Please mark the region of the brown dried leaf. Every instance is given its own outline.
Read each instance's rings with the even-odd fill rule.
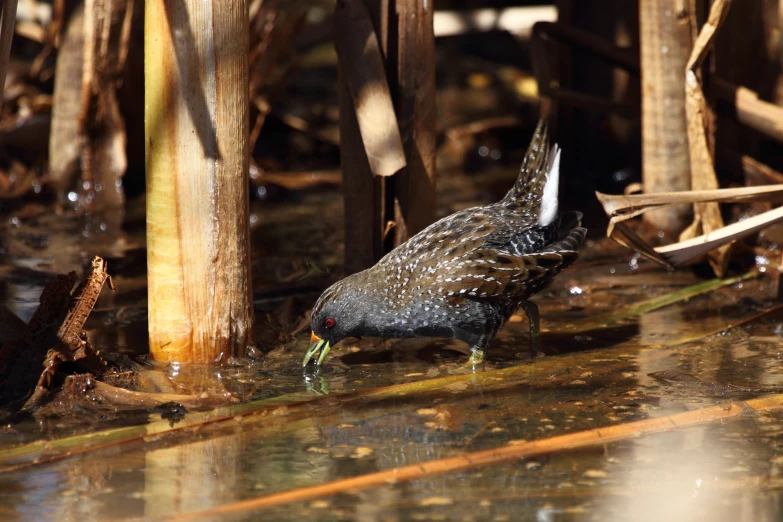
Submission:
[[[47,356],[47,352],[57,340],[54,334],[54,330],[66,314],[72,288],[77,280],[76,274],[72,272],[67,275],[57,275],[46,285],[39,299],[40,305],[28,324],[28,330],[24,336],[4,343],[0,349],[0,402],[11,403],[24,399],[36,386],[41,369],[41,364]]]
[[[109,3],[96,0],[86,0],[84,6],[84,61],[82,69],[80,125],[81,142],[80,161],[84,180],[92,183],[91,188],[100,185],[104,190],[94,191],[94,198],[88,198],[94,210],[114,209],[111,213],[118,213],[124,202],[124,193],[116,188],[127,169],[125,121],[120,113],[117,91],[121,74],[128,52],[131,24],[134,8],[134,0],[115,0]]]
[[[596,192],[596,196],[603,207],[608,216],[623,216],[627,219],[652,209],[670,205],[693,203],[717,202],[738,203],[760,201],[783,202],[783,184],[778,184],[758,187],[748,187],[708,190],[696,190],[676,192],[665,192],[650,194],[614,195]]]
[[[28,411],[37,408],[49,392],[54,377],[62,362],[79,362],[80,371],[104,371],[107,364],[89,344],[82,329],[96,302],[106,280],[111,281],[106,269],[106,261],[96,256],[92,262],[92,271],[72,294],[64,292],[65,287],[61,284],[60,307],[63,301],[70,303],[68,311],[57,332],[55,339],[47,339],[46,343],[51,342],[43,363],[43,370],[32,394],[24,404],[23,409]],[[31,330],[38,311],[31,322]],[[47,346],[41,342],[38,342],[43,347]]]
[[[106,281],[109,280],[109,285],[113,288],[110,277],[107,272],[107,263],[97,255],[92,262],[92,270],[88,277],[81,283],[74,292],[73,303],[65,319],[59,329],[57,336],[72,352],[76,352],[83,344],[81,336],[82,329],[98,298]]]

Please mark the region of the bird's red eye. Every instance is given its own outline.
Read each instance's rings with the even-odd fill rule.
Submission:
[[[324,325],[326,328],[330,328],[334,327],[335,323],[335,320],[331,318],[327,318],[324,323]]]

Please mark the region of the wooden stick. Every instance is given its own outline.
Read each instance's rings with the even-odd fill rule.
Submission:
[[[691,32],[686,3],[673,0],[639,0],[642,91],[642,125],[643,157],[642,174],[645,193],[682,191],[690,189],[690,172],[685,113],[685,94],[682,77],[691,48]],[[680,233],[689,222],[690,206],[676,206],[645,215],[645,221],[654,227],[670,233]]]
[[[673,430],[736,419],[750,412],[758,413],[779,411],[783,409],[783,394],[775,394],[743,402],[727,402],[719,405],[666,416],[582,431],[515,445],[508,445],[455,457],[446,458],[382,471],[242,501],[200,511],[195,511],[172,517],[169,521],[176,522],[214,517],[227,514],[260,510],[292,502],[299,502],[321,497],[425,478],[439,474],[452,473],[527,457],[600,445]]]
[[[2,16],[0,19],[0,109],[2,106],[5,82],[9,64],[11,47],[14,31],[17,7],[18,0],[4,0],[2,3]]]
[[[783,108],[775,104],[760,100],[757,92],[742,86],[738,86],[717,77],[713,80],[716,94],[723,100],[733,104],[738,121],[749,127],[783,143]]]
[[[388,68],[396,68],[397,111],[407,165],[394,179],[395,197],[399,205],[400,215],[395,217],[396,230],[395,247],[435,221],[436,196],[435,189],[436,114],[435,95],[435,51],[433,27],[433,3],[420,0],[396,0],[397,23],[392,34],[397,39],[396,52],[389,56]]]
[[[747,155],[744,155],[739,158],[741,166],[746,178],[746,183],[754,179],[757,184],[762,184],[761,180],[767,184],[783,184],[783,173],[780,172],[762,163]]]
[[[431,223],[435,215],[435,92],[433,15],[431,3],[414,0],[346,0],[338,3],[335,12],[335,45],[338,53],[340,77],[340,117],[341,163],[344,185],[345,217],[345,268],[348,274],[370,267],[392,248]]]
[[[406,160],[391,94],[383,57],[375,32],[369,11],[363,0],[346,0],[337,5],[335,17],[335,45],[339,59],[341,76],[349,90],[363,146],[373,175],[377,177],[392,176],[405,166]]]
[[[51,122],[51,130],[49,136],[49,167],[48,176],[51,184],[62,196],[70,189],[80,169],[81,147],[73,145],[79,135],[83,135],[84,128],[81,118],[82,81],[85,46],[85,11],[83,3],[77,3],[67,19],[61,22],[65,25],[61,31],[56,32],[59,42],[55,67]],[[64,14],[56,19],[66,18]]]
[[[346,273],[354,273],[369,267],[382,257],[384,252],[383,233],[386,224],[393,216],[386,203],[386,193],[388,181],[384,176],[374,177],[362,137],[348,78],[350,72],[341,59],[338,63],[339,91],[341,165],[343,185],[345,231],[345,261],[344,268]],[[335,10],[335,21],[336,31],[342,17],[347,17],[350,6],[358,3],[363,5],[364,0],[353,0],[348,4],[338,4]],[[381,24],[388,25],[388,20],[382,20],[380,14],[370,11],[373,31],[368,37],[377,38],[381,30]],[[381,40],[377,44],[384,45]]]
[[[249,127],[248,72],[248,10],[246,1],[216,0],[206,3],[196,0],[176,2],[153,0],[145,3],[145,85],[147,168],[147,222],[150,352],[157,361],[208,362],[245,355],[247,348],[254,344],[249,255],[248,133]]]

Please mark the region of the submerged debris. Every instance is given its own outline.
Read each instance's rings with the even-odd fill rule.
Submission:
[[[27,326],[27,331],[21,336],[4,344],[0,349],[0,404],[21,405],[23,410],[33,410],[40,405],[51,389],[60,366],[65,362],[74,363],[77,373],[103,373],[110,366],[89,343],[82,329],[98,298],[103,286],[109,277],[105,260],[95,256],[92,262],[92,270],[86,279],[72,292],[77,276],[73,271],[67,275],[58,275],[44,288],[40,300],[40,305]]]
[[[779,391],[773,388],[757,386],[740,386],[729,383],[724,383],[705,381],[692,374],[680,371],[672,370],[663,370],[647,374],[654,379],[670,387],[669,393],[678,392],[687,397],[692,397],[697,396],[723,398],[728,397],[732,397],[743,394],[775,393]]]

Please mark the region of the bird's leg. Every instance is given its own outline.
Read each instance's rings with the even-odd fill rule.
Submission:
[[[491,308],[485,311],[486,322],[483,329],[475,334],[478,334],[469,341],[471,355],[466,366],[472,367],[475,370],[478,365],[483,365],[485,358],[485,351],[492,340],[503,323],[503,319],[496,310]]]
[[[536,356],[543,355],[540,349],[540,319],[538,307],[533,301],[522,301],[521,306],[527,316],[530,327],[530,344],[531,350]]]

